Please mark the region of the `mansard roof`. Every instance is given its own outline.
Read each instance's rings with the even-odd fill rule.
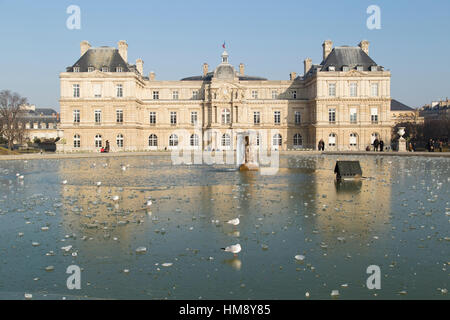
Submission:
[[[346,66],[350,69],[354,69],[358,66],[363,67],[363,71],[370,71],[372,66],[376,66],[378,71],[382,71],[381,66],[378,66],[375,61],[370,58],[360,47],[341,46],[339,47],[335,47],[324,61],[320,65],[322,66],[320,71],[328,71],[330,66],[334,66],[336,71],[342,71],[342,67]]]
[[[112,47],[100,47],[98,48],[91,48],[85,52],[73,66],[67,68],[69,72],[72,72],[74,67],[79,67],[81,72],[87,72],[89,67],[93,67],[97,70],[100,70],[104,67],[108,67],[109,72],[115,72],[117,67],[122,67],[122,72],[132,72],[132,66],[125,62],[122,57],[119,53],[119,50]]]
[[[391,111],[413,111],[416,110],[394,99],[391,99]]]

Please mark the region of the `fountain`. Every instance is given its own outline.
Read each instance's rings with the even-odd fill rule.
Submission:
[[[405,127],[399,127],[398,134],[400,136],[399,138],[398,147],[398,151],[401,152],[406,152],[406,139],[402,137],[405,133]]]
[[[238,152],[237,159],[240,164],[239,171],[259,171],[259,164],[255,160],[255,152],[253,144],[253,135],[248,132],[238,133]],[[243,155],[243,160],[242,158]]]

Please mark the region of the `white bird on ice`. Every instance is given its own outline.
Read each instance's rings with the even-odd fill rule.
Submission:
[[[102,183],[99,181],[95,184],[98,186],[101,186]]]
[[[236,245],[231,245],[224,248],[220,248],[226,252],[230,252],[234,254],[234,256],[241,251],[241,245],[239,244],[234,244]]]
[[[127,167],[125,166],[123,166],[121,167],[123,171],[126,171]]]
[[[119,197],[120,196],[117,195],[113,196],[113,200],[116,201],[120,200],[119,199]]]
[[[67,184],[67,180],[63,180],[62,183],[62,184],[66,185],[64,184]]]
[[[228,221],[227,222],[227,223],[232,225],[235,226],[239,225],[240,221],[239,218],[234,218],[236,219],[232,219]]]
[[[151,206],[152,205],[152,201],[150,200],[149,199],[146,203],[147,206]]]

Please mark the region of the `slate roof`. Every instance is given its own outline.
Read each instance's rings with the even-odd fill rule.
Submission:
[[[209,81],[213,78],[214,74],[214,72],[210,72],[205,76],[194,76],[183,78],[182,77],[181,81]],[[249,76],[245,75],[243,76],[239,75],[237,76],[240,81],[264,81],[268,79],[266,78],[253,76]]]
[[[391,99],[391,105],[390,110],[393,111],[413,111],[416,110],[394,99]]]
[[[370,71],[371,66],[377,66],[377,70],[381,70],[381,67],[377,65],[375,61],[370,58],[360,47],[341,46],[339,47],[335,47],[324,61],[320,65],[322,66],[320,71],[328,71],[328,66],[335,66],[335,71],[342,71],[342,66],[347,66],[351,69],[356,69],[357,66],[362,66],[364,71]]]
[[[132,66],[125,62],[119,53],[118,49],[111,47],[101,47],[97,48],[91,48],[80,57],[76,63],[72,66],[67,68],[67,72],[73,72],[73,67],[80,67],[80,72],[88,72],[88,67],[93,67],[97,70],[101,71],[102,67],[108,67],[110,72],[116,72],[116,67],[122,67],[122,72],[130,72],[134,71]]]

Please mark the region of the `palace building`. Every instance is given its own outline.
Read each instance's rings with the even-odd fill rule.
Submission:
[[[297,76],[296,72],[291,72],[289,80],[270,80],[245,74],[245,67],[242,63],[236,68],[230,63],[228,53],[224,51],[216,68],[211,71],[206,63],[202,65],[202,74],[173,81],[157,81],[154,72],[144,75],[143,60],[137,59],[134,65],[128,62],[128,44],[124,41],[118,41],[118,48],[110,47],[93,48],[87,41],[81,42],[81,58],[60,74],[61,98],[61,128],[64,132],[64,138],[58,149],[65,152],[82,151],[98,151],[108,140],[112,152],[125,151],[166,150],[177,148],[216,150],[236,149],[237,132],[249,131],[257,133],[256,143],[262,148],[282,150],[301,149],[316,149],[321,138],[325,143],[325,150],[365,150],[377,136],[389,146],[393,124],[391,120],[390,73],[369,57],[369,41],[361,41],[357,47],[345,46],[334,47],[330,40],[323,42],[323,61],[319,64],[313,64],[311,58],[304,59],[303,76]]]

